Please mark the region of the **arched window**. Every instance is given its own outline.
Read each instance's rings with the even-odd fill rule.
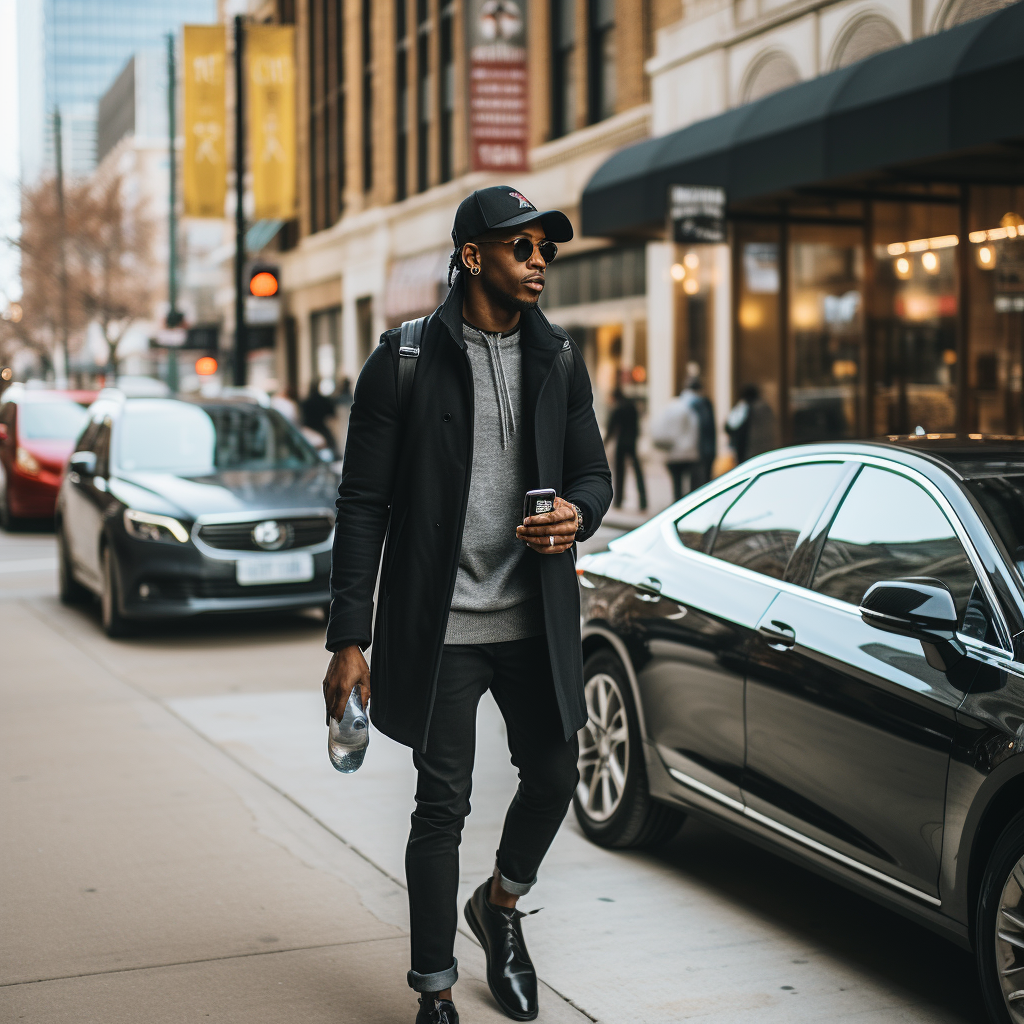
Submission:
[[[754,101],[777,91],[795,84],[800,81],[800,74],[792,58],[783,51],[772,50],[759,55],[753,60],[744,77],[740,92],[740,102],[745,103]]]
[[[877,14],[867,14],[856,18],[841,31],[834,46],[830,66],[833,70],[847,66],[875,54],[902,44],[904,40],[895,25],[885,17]]]
[[[986,15],[1009,5],[1015,0],[951,0],[943,8],[938,19],[937,30],[946,29]]]

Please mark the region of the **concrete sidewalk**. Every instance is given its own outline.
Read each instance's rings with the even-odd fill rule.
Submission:
[[[225,1022],[410,1022],[415,1018],[415,995],[405,986],[407,907],[404,889],[303,810],[190,728],[168,706],[116,677],[82,646],[51,626],[38,604],[0,602],[0,695],[0,752],[3,829],[0,833],[0,1021],[177,1023],[192,1019]],[[460,934],[456,952],[460,962],[459,1009],[467,1023],[503,1021],[483,982],[484,960],[478,947]],[[542,990],[541,1021],[583,1023],[588,1019],[548,988]]]

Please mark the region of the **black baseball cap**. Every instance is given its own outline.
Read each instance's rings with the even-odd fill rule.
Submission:
[[[573,238],[573,230],[570,222],[564,213],[554,210],[539,212],[535,206],[518,191],[508,186],[500,185],[476,190],[461,203],[456,213],[452,234],[456,249],[488,231],[501,228],[509,228],[540,220],[547,239],[556,242],[567,242]]]

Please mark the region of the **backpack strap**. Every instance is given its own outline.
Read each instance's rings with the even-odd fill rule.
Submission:
[[[399,412],[403,417],[407,408],[415,374],[421,343],[428,317],[402,322],[399,347],[399,360],[397,374],[397,395]]]

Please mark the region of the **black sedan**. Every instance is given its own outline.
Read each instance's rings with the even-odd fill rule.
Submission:
[[[776,451],[743,464],[610,545],[609,551],[580,558],[588,726],[581,731],[580,782],[574,805],[582,829],[595,843],[620,848],[654,843],[673,835],[687,812],[702,815],[867,894],[974,950],[992,1021],[1024,1023],[1024,439],[977,436],[893,438],[887,443],[820,444]]]
[[[60,490],[55,515],[61,599],[68,603],[99,595],[104,629],[110,636],[124,635],[136,621],[218,612],[240,612],[325,606],[329,600],[329,577],[338,477],[303,438],[278,412],[251,401],[101,398],[90,408],[90,421],[78,441]]]

